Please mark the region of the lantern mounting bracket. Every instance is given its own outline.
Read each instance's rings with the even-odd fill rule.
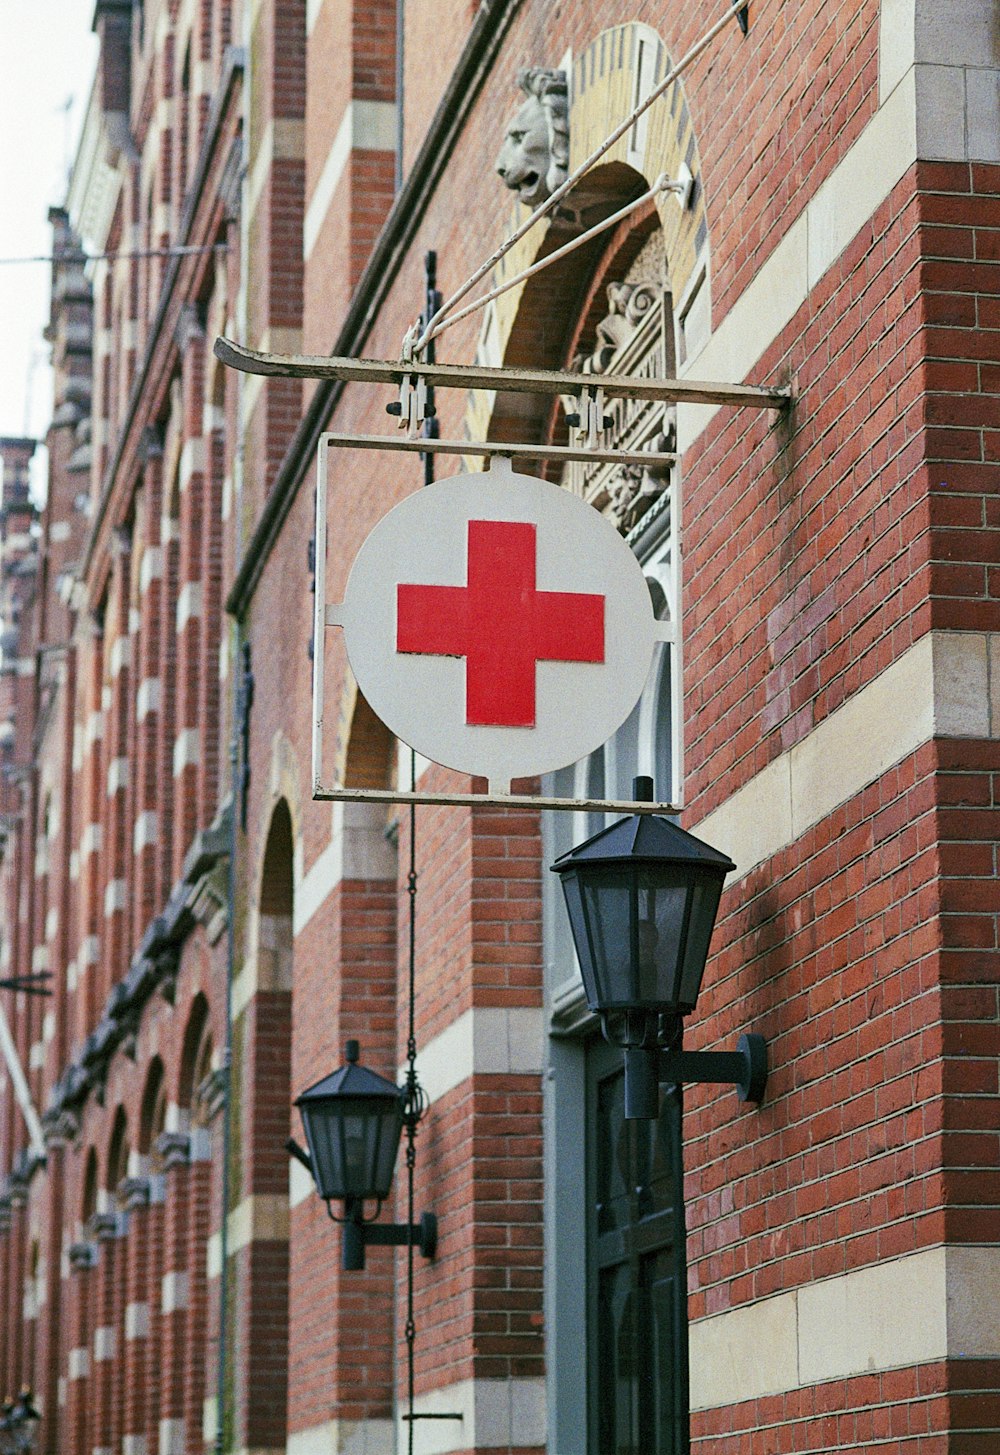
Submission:
[[[735,1051],[724,1052],[665,1050],[658,1067],[660,1084],[692,1083],[713,1084],[735,1084],[742,1101],[759,1105],[763,1099],[768,1077],[768,1062],[767,1043],[763,1036],[752,1033],[740,1035]]]
[[[360,1205],[347,1203],[342,1224],[342,1266],[345,1271],[358,1271],[365,1268],[365,1247],[372,1246],[406,1247],[412,1243],[426,1259],[433,1259],[437,1250],[438,1228],[436,1214],[429,1212],[423,1213],[418,1223],[409,1224],[405,1223],[384,1224],[363,1222]]]

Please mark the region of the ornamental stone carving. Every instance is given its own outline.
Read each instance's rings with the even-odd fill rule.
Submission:
[[[574,370],[585,373],[602,373],[607,371],[613,356],[632,342],[650,311],[660,304],[663,290],[646,283],[613,282],[607,286],[608,311],[595,327],[596,346],[591,354],[575,356],[570,367]]]
[[[125,1211],[131,1211],[148,1206],[151,1200],[151,1179],[147,1176],[124,1177],[117,1186],[115,1195],[120,1208]]]
[[[80,1115],[77,1111],[57,1103],[48,1109],[42,1119],[43,1135],[47,1149],[59,1148],[71,1145],[77,1141],[80,1130]]]
[[[67,1256],[71,1269],[76,1272],[83,1272],[95,1266],[97,1262],[97,1248],[91,1241],[81,1241],[73,1244],[68,1249]]]
[[[566,74],[562,71],[533,68],[519,72],[517,81],[526,98],[505,128],[504,140],[496,161],[496,169],[506,186],[517,193],[520,200],[533,209],[551,195],[568,175],[569,146],[568,91]]]
[[[190,1133],[183,1131],[163,1131],[156,1140],[155,1149],[163,1167],[168,1170],[174,1167],[185,1165],[190,1161],[191,1147]]]
[[[211,1122],[224,1108],[229,1077],[224,1067],[219,1067],[208,1074],[196,1089],[196,1101],[199,1120],[204,1123]]]
[[[11,1207],[20,1208],[27,1205],[29,1198],[29,1188],[27,1182],[13,1177],[9,1179],[7,1196]]]
[[[99,1242],[108,1242],[124,1236],[127,1226],[127,1221],[123,1215],[111,1207],[94,1213],[86,1225],[85,1230],[92,1240]]]
[[[658,230],[649,238],[622,279],[610,282],[606,288],[607,310],[594,327],[583,350],[571,360],[570,370],[589,376],[610,372],[661,378],[674,374],[673,336],[662,234]],[[628,533],[662,498],[673,474],[670,465],[651,466],[574,463],[568,466],[563,482],[609,516],[623,533]],[[607,402],[610,440],[618,447],[670,454],[676,450],[676,407],[648,401],[616,398]],[[568,415],[577,408],[574,396],[562,397]]]

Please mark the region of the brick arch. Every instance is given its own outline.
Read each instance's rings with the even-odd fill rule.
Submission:
[[[269,795],[260,812],[257,842],[266,846],[277,806],[283,800],[290,816],[293,843],[301,835],[303,820],[303,797],[301,788],[299,760],[295,749],[286,734],[279,730],[274,735],[272,742],[269,778]]]
[[[287,800],[281,797],[274,807],[266,840],[261,870],[258,900],[260,916],[291,918],[294,898],[294,839],[291,812]]]
[[[635,170],[648,187],[662,172],[676,178],[685,163],[693,175],[693,189],[689,207],[682,209],[671,194],[658,199],[656,205],[662,225],[672,286],[678,299],[684,295],[697,271],[707,261],[708,219],[695,126],[686,97],[682,79],[627,132],[579,186],[584,190],[603,168],[617,163]],[[669,70],[674,61],[662,37],[648,25],[635,20],[600,33],[574,60],[570,130],[571,143],[570,168],[577,166]]]
[[[350,673],[350,681],[345,684],[349,708],[349,725],[342,751],[341,780],[345,786],[379,788],[392,786],[395,780],[395,756],[396,738],[375,714]]]
[[[588,281],[607,243],[601,235],[498,299],[485,318],[483,338],[490,337],[489,348],[480,343],[479,356],[483,361],[516,367],[557,368],[566,356],[576,319],[585,303]],[[515,442],[540,438],[550,406],[546,395],[514,395],[498,392],[488,415],[490,395],[479,393],[470,397],[466,418],[470,437]],[[590,174],[582,220],[586,227],[611,214],[645,190],[645,179],[631,167],[611,162]],[[580,229],[560,220],[534,228],[493,273],[496,282],[562,247]],[[530,253],[522,253],[522,247],[539,233]]]
[[[295,844],[301,831],[302,811],[297,757],[287,737],[280,731],[275,734],[272,746],[269,796],[262,808],[257,843],[262,846],[256,876],[256,890],[249,919],[248,959],[255,962],[257,986],[261,989],[289,991],[291,986],[292,919],[295,885]]]

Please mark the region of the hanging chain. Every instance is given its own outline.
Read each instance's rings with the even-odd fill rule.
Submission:
[[[407,1303],[405,1333],[407,1349],[408,1455],[413,1455],[415,1419],[415,1363],[414,1270],[415,1178],[417,1125],[427,1109],[427,1100],[416,1074],[415,983],[417,887],[418,879],[416,863],[416,804],[411,802],[409,808],[409,859],[407,879],[408,919],[408,1014],[406,1094],[406,1124],[407,1214],[408,1233],[406,1246],[407,1268]],[[442,300],[436,289],[436,252],[430,250],[425,257],[425,298],[424,319],[429,320]],[[423,432],[432,438],[437,438],[437,427],[431,387],[428,416]],[[424,457],[424,486],[430,484],[434,477],[434,456],[428,452]],[[410,789],[416,791],[416,751],[410,748]],[[428,359],[434,362],[433,342],[428,348]]]

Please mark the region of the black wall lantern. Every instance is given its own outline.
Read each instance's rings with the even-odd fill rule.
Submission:
[[[606,828],[559,858],[551,867],[561,879],[588,1006],[600,1016],[605,1037],[624,1049],[625,1117],[632,1119],[657,1117],[660,1081],[735,1081],[745,1100],[761,1100],[766,1080],[766,1048],[760,1036],[743,1036],[734,1053],[684,1053],[681,1048],[683,1017],[696,1007],[724,881],[736,865],[725,855],[659,814],[634,814]],[[636,801],[653,801],[652,779],[636,778],[633,791]]]
[[[32,1391],[26,1386],[16,1399],[8,1398],[0,1411],[0,1455],[23,1455],[32,1448],[39,1424],[40,1415],[34,1404]]]
[[[294,1104],[299,1108],[309,1149],[308,1155],[292,1140],[287,1150],[308,1168],[332,1219],[343,1223],[342,1266],[347,1271],[363,1270],[367,1245],[407,1246],[411,1241],[427,1259],[435,1256],[438,1224],[433,1213],[425,1213],[418,1224],[380,1224],[364,1219],[365,1202],[376,1202],[375,1219],[391,1188],[401,1132],[412,1119],[414,1127],[425,1109],[419,1099],[414,1104],[407,1091],[359,1064],[359,1042],[349,1039],[345,1047],[346,1064],[302,1093]],[[344,1202],[344,1218],[337,1218],[330,1207],[334,1201]]]

